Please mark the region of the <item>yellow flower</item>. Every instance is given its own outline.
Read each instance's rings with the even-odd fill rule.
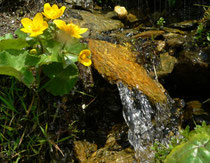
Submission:
[[[83,50],[82,50],[79,55],[78,61],[81,63],[85,66],[90,66],[92,63],[91,59],[87,58],[91,56],[91,51],[87,49]]]
[[[80,35],[84,33],[89,29],[85,28],[81,28],[78,26],[72,23],[66,24],[65,21],[61,20],[55,20],[53,21],[59,29],[65,32],[71,36],[77,38],[81,38],[82,36]]]
[[[49,3],[45,3],[47,4],[44,4],[44,12],[41,13],[49,19],[56,19],[63,15],[64,11],[66,8],[67,7],[63,6],[59,9],[57,5],[55,4],[51,7]]]
[[[33,19],[34,20],[32,20],[28,18],[24,18],[21,20],[21,24],[22,23],[24,28],[19,29],[25,33],[30,33],[30,36],[33,37],[37,36],[42,34],[44,30],[48,28],[48,25],[46,21],[43,21],[43,17],[41,13],[37,13]]]

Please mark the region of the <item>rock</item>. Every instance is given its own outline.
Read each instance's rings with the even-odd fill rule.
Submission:
[[[128,22],[133,23],[139,21],[139,20],[136,15],[135,15],[131,13],[129,13],[126,18]]]
[[[160,67],[157,71],[157,75],[160,76],[166,75],[169,74],[173,71],[174,66],[177,62],[177,59],[174,57],[169,55],[167,51],[166,53],[160,54],[160,63],[161,63]]]
[[[93,64],[95,68],[101,75],[105,77],[110,81],[117,83],[118,82],[122,82],[131,88],[136,88],[140,90],[154,101],[159,102],[164,102],[166,99],[164,92],[165,91],[162,86],[158,83],[157,83],[149,77],[145,69],[140,65],[136,63],[136,59],[133,53],[126,48],[120,45],[117,45],[113,44],[103,41],[94,40],[90,39],[88,43],[88,46],[92,53],[92,56]]]
[[[135,152],[131,148],[127,148],[123,150],[119,151],[114,151],[110,150],[107,148],[101,148],[90,157],[87,161],[87,163],[118,163],[131,163],[135,161],[135,156],[134,158]]]
[[[201,102],[196,100],[195,101],[191,101],[187,102],[186,107],[184,111],[184,120],[188,122],[188,125],[191,121],[192,125],[196,120],[196,123],[202,123],[202,121],[204,121],[209,122],[209,118],[210,116],[203,108],[203,106]]]
[[[205,51],[197,49],[193,49],[195,50],[193,51],[189,49],[185,49],[187,50],[182,50],[179,54],[179,62],[184,63],[191,65],[199,65],[201,67],[208,67],[210,59],[210,58],[206,52],[205,54]]]
[[[79,25],[79,26],[88,28],[91,35],[95,35],[98,33],[100,33],[106,31],[114,30],[120,28],[124,26],[122,22],[120,20],[116,20],[109,18],[108,19],[105,15],[94,13],[93,13],[86,11],[73,10],[68,14],[73,15],[79,15],[78,18],[74,18],[72,17],[67,20],[69,22],[71,21]],[[79,16],[81,17],[79,20]]]
[[[196,20],[189,20],[181,22],[177,23],[174,23],[170,25],[170,26],[174,28],[178,28],[184,30],[191,30],[196,28],[198,24],[198,21]]]
[[[93,4],[94,4],[93,0],[65,0],[66,3],[69,3],[73,8],[73,6],[77,6],[81,7],[85,9],[92,9],[93,8]]]
[[[90,157],[92,153],[96,151],[97,150],[97,146],[96,144],[92,144],[86,141],[74,141],[74,150],[76,158],[81,162],[86,162],[88,157]]]
[[[123,18],[127,17],[128,13],[125,7],[121,6],[116,6],[115,5],[114,10],[117,14],[119,19],[123,19]]]
[[[158,39],[156,49],[159,53],[160,52],[164,49],[166,45],[165,41],[159,40]]]
[[[146,31],[141,33],[134,36],[134,38],[140,38],[138,37],[145,38],[154,38],[158,36],[162,35],[166,32],[158,30],[157,30],[148,30],[150,31]]]
[[[178,47],[184,44],[184,40],[180,38],[176,37],[177,38],[172,38],[167,40],[167,42],[166,42],[168,46],[173,47]]]
[[[176,34],[174,33],[179,34],[185,35],[183,34],[187,33],[183,31],[178,29],[165,27],[164,26],[163,30],[169,33],[166,34],[172,33]]]
[[[106,140],[105,146],[99,149],[88,158],[87,163],[98,163],[102,162],[109,163],[127,163],[134,162],[135,160],[135,151],[129,147],[123,147],[121,144],[121,142],[126,142],[126,140],[128,144],[127,137],[127,127],[125,124],[123,125],[118,124],[118,125],[113,126],[111,131],[110,132],[107,137],[107,142]],[[124,135],[125,137],[123,138],[120,136]]]

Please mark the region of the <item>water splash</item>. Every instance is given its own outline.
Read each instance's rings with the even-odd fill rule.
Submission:
[[[128,139],[131,144],[134,148],[136,152],[136,158],[140,160],[140,162],[151,162],[154,158],[154,153],[151,149],[152,144],[157,140],[162,143],[166,145],[168,141],[166,137],[166,134],[173,130],[174,133],[176,129],[173,125],[177,122],[171,116],[171,106],[168,105],[173,103],[173,100],[169,98],[169,101],[167,105],[161,105],[157,103],[153,105],[149,100],[147,96],[140,91],[136,89],[130,89],[121,83],[117,84],[121,99],[123,107],[123,115],[126,122],[129,128],[128,135]]]

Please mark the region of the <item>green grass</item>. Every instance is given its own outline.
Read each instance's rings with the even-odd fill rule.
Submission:
[[[33,160],[40,161],[44,161],[45,157],[51,155],[55,154],[63,156],[64,155],[62,150],[59,146],[64,144],[66,140],[74,139],[79,132],[76,128],[76,123],[70,121],[65,124],[67,126],[65,131],[60,134],[55,134],[60,130],[58,126],[55,130],[49,130],[49,126],[55,126],[55,129],[61,118],[58,112],[60,108],[49,99],[40,100],[40,96],[35,92],[31,90],[20,84],[15,79],[10,77],[0,76],[0,143],[0,162],[21,162]],[[51,162],[53,159],[53,155],[52,157]]]

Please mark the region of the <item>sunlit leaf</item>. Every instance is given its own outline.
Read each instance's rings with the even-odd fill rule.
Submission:
[[[26,40],[19,38],[17,39],[11,39],[1,40],[0,43],[0,50],[14,49],[19,50],[23,49],[24,48],[29,46],[27,42],[26,41]]]
[[[210,128],[209,126],[205,126],[207,127],[204,127],[196,129],[198,131],[193,132],[189,135],[189,139],[187,142],[183,143],[182,143],[174,148],[170,154],[167,157],[165,161],[165,163],[205,163],[210,162]]]
[[[19,81],[23,82],[26,86],[30,87],[30,86],[34,80],[32,73],[32,72],[29,71],[25,64],[25,60],[28,53],[27,51],[15,50],[8,50],[6,51],[1,51],[0,54],[0,74],[6,75],[13,76],[19,80]]]

